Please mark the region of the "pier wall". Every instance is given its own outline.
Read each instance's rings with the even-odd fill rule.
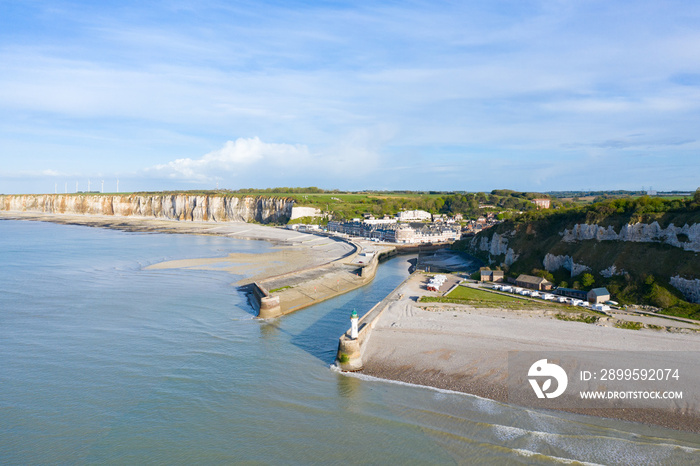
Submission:
[[[266,288],[255,281],[251,286],[252,288],[252,294],[258,307],[258,316],[262,318],[269,318],[281,315],[280,300],[279,296],[271,296]]]
[[[355,251],[347,256],[330,263],[269,278],[253,285],[253,295],[260,306],[258,317],[263,318],[274,318],[294,312],[338,296],[363,286],[367,284],[373,280],[379,263],[397,254],[394,247],[380,252],[373,257],[370,262],[353,273],[344,268],[351,264],[356,256],[362,249],[360,245],[351,241],[347,241],[355,247]],[[299,289],[310,285],[298,284],[287,287],[283,286],[281,290],[271,294],[267,292],[267,286],[280,287],[280,279],[288,278],[293,283],[294,277],[299,274],[305,274],[309,277],[306,283],[312,283],[316,280],[320,280],[319,287],[325,291],[316,293],[314,284],[314,293],[298,293]],[[334,290],[334,285],[328,286],[322,286],[324,280],[334,283],[343,281],[344,285]]]
[[[358,337],[355,339],[351,339],[350,328],[339,338],[339,342],[335,365],[343,371],[360,371],[363,367],[362,354],[371,334],[371,331],[387,307],[393,302],[399,299],[398,291],[404,286],[407,281],[411,279],[416,272],[414,272],[393,290],[385,299],[378,303],[358,320]]]

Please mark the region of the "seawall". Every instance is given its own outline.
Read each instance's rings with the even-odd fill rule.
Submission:
[[[343,371],[358,371],[363,369],[362,354],[366,345],[369,340],[372,330],[386,308],[394,301],[400,298],[397,292],[418,272],[413,272],[384,299],[378,303],[368,312],[361,317],[358,322],[358,337],[355,339],[351,338],[351,330],[349,329],[339,338],[339,342],[335,365]]]
[[[346,257],[338,259],[329,263],[268,278],[252,285],[251,295],[258,310],[258,318],[274,318],[288,314],[336,297],[365,285],[374,279],[379,262],[396,255],[396,249],[392,247],[377,253],[369,263],[358,268],[353,262],[362,247],[356,243],[349,241],[356,247],[355,252]]]
[[[0,195],[0,210],[9,211],[60,214],[98,215],[163,219],[183,221],[202,221],[225,222],[233,221],[246,222],[254,221],[262,223],[286,223],[292,215],[294,201],[287,198],[263,197],[240,197],[221,195],[194,195],[182,193],[178,194],[140,194],[118,195],[83,194],[25,195]]]
[[[258,317],[263,318],[269,318],[281,315],[280,302],[279,296],[271,296],[268,290],[257,282],[255,282],[251,285],[253,294],[258,306]]]

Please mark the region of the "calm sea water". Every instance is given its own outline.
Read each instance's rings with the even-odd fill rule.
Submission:
[[[261,252],[271,249],[270,243],[215,237],[133,233],[32,222],[0,221],[0,462],[4,464],[72,463],[167,464],[251,462],[260,463],[521,463],[528,464],[559,463],[566,459],[609,464],[653,463],[694,464],[700,457],[700,437],[693,435],[630,423],[554,413],[540,413],[471,396],[337,373],[328,368],[334,359],[338,336],[347,329],[352,308],[364,313],[408,276],[407,258],[396,258],[380,266],[376,280],[367,287],[271,322],[256,320],[246,298],[232,283],[241,278],[221,272],[144,270],[144,266],[169,259],[222,256],[232,252]]]

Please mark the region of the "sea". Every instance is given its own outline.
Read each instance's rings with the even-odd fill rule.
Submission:
[[[700,454],[699,435],[628,422],[522,408],[454,392],[340,373],[332,368],[339,337],[348,327],[352,309],[364,314],[409,275],[406,255],[383,263],[371,285],[273,321],[258,320],[246,294],[234,284],[244,278],[221,271],[181,270],[150,270],[145,267],[165,260],[224,256],[234,252],[261,253],[275,247],[272,243],[223,237],[139,233],[29,221],[4,220],[0,222],[0,463],[7,465],[52,464],[356,464],[555,464],[576,462],[606,464],[697,464]]]

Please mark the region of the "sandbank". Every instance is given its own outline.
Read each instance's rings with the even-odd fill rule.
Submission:
[[[317,267],[350,256],[356,251],[356,247],[348,242],[282,228],[241,222],[208,222],[182,221],[137,217],[59,214],[47,214],[28,212],[16,212],[0,211],[0,219],[42,221],[63,224],[106,228],[132,232],[208,235],[222,236],[239,239],[268,241],[273,243],[272,251],[264,253],[236,253],[221,257],[212,257],[170,261],[148,266],[152,269],[186,268],[193,269],[226,271],[234,274],[247,276],[239,285],[305,269]]]
[[[162,233],[223,236],[240,239],[271,241],[273,247],[265,253],[234,253],[221,257],[207,257],[175,260],[149,265],[147,269],[182,269],[223,271],[244,277],[235,284],[242,286],[255,282],[280,299],[280,311],[284,314],[315,304],[363,286],[373,279],[374,273],[360,273],[360,269],[368,263],[367,258],[357,254],[365,247],[377,254],[394,249],[393,247],[347,240],[333,236],[304,233],[284,228],[240,222],[179,221],[153,218],[20,212],[0,211],[0,219],[45,221],[62,224],[108,228],[131,232]]]

